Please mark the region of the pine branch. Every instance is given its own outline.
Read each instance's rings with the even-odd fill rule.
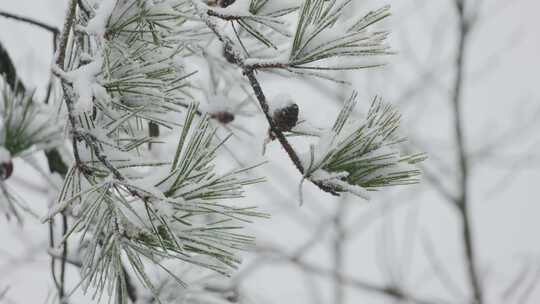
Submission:
[[[59,44],[56,62],[57,66],[63,71],[65,67],[65,56],[71,29],[75,21],[75,15],[77,8],[77,0],[71,0],[68,6],[68,12]],[[59,282],[57,282],[54,273],[54,257],[50,263],[53,270],[53,277],[58,286],[60,299],[64,298],[65,290],[65,275],[68,251],[67,237],[69,228],[66,215],[62,212],[62,221],[63,227],[62,234],[66,237],[63,242],[63,247],[61,259],[61,269]],[[72,130],[76,130],[76,120],[73,111],[73,104],[68,92],[68,85],[62,79],[62,88],[64,92],[64,98],[68,111],[68,115]],[[105,157],[100,157],[99,151],[87,137],[83,136],[88,144],[94,148],[94,152],[106,167],[110,168],[117,178],[124,180],[123,176],[109,163]],[[122,266],[122,269],[124,273],[125,283],[128,287],[128,295],[133,302],[136,302],[136,290],[131,281],[130,277]],[[81,161],[75,137],[72,141],[77,166],[81,166]],[[54,162],[51,168],[60,172],[65,176],[67,171],[65,167],[58,162]],[[58,34],[58,31],[55,31],[55,38]],[[52,221],[49,224],[52,230]],[[54,159],[54,153],[50,159]],[[51,235],[51,245],[53,241]],[[134,191],[133,194],[139,194]]]
[[[28,95],[22,82],[18,77],[15,68],[10,59],[8,54],[0,43],[0,60],[4,62],[0,66],[0,74],[4,74],[9,87],[3,87],[4,92],[1,93],[3,101],[2,113],[3,117],[2,121],[6,124],[3,128],[4,133],[2,146],[11,150],[11,154],[14,156],[28,150],[41,142],[46,143],[55,132],[49,132],[48,129],[55,129],[55,124],[47,120],[43,125],[39,125],[40,121],[38,116],[42,114],[38,104],[33,101],[33,97]],[[65,280],[66,258],[68,245],[66,241],[63,247],[63,251],[60,266],[60,278],[57,277],[55,259],[51,258],[51,270],[53,281],[58,291],[59,297],[62,299],[65,293]],[[48,165],[51,173],[57,173],[64,178],[68,170],[59,152],[56,148],[51,149],[47,148],[44,150]],[[49,228],[49,247],[54,249],[54,221],[48,222]],[[65,214],[62,214],[62,222],[64,234],[67,230],[67,218]],[[58,33],[57,30],[53,32],[55,38]],[[60,129],[55,130],[60,134]],[[0,15],[5,15],[1,11]]]
[[[96,9],[77,7],[77,1],[72,0],[70,4],[56,56],[55,74],[60,78],[69,121],[75,164],[67,174],[57,202],[48,217],[63,211],[74,213],[72,227],[65,227],[63,243],[76,231],[83,231],[84,253],[81,270],[85,291],[92,285],[99,294],[110,290],[115,301],[122,303],[133,297],[128,276],[120,261],[128,259],[131,269],[146,287],[157,295],[152,281],[147,274],[142,260],[147,259],[167,272],[162,262],[168,259],[185,261],[226,275],[240,263],[235,251],[252,245],[253,237],[235,232],[253,217],[264,216],[250,207],[232,207],[221,201],[243,196],[243,186],[262,181],[242,176],[244,172],[253,168],[238,169],[221,175],[214,170],[217,149],[225,142],[214,143],[216,130],[209,125],[209,119],[215,117],[197,109],[196,103],[186,101],[194,98],[187,89],[185,67],[176,57],[199,56],[197,39],[211,32],[222,42],[224,58],[219,58],[229,67],[227,71],[240,67],[250,86],[241,86],[246,95],[255,97],[268,123],[270,136],[277,139],[299,172],[322,190],[335,195],[347,188],[344,183],[373,187],[411,182],[416,171],[398,172],[361,181],[362,176],[340,174],[332,183],[316,177],[310,163],[291,146],[271,108],[256,74],[257,62],[247,61],[241,50],[215,21],[219,19],[237,22],[246,32],[234,31],[244,52],[251,53],[250,44],[243,45],[241,36],[252,35],[252,42],[272,47],[272,43],[259,28],[268,27],[270,32],[280,32],[274,25],[281,23],[275,17],[285,12],[275,12],[264,15],[255,13],[267,2],[255,1],[246,17],[210,9],[197,0],[181,1],[175,5],[164,3],[158,7],[147,1],[101,1]],[[146,144],[157,142],[156,126],[170,128],[181,126],[176,153],[171,161],[143,162]],[[385,17],[388,13],[384,10],[352,25],[351,31],[355,32],[335,46],[343,50],[338,56],[363,55],[361,48],[347,54],[343,47],[363,47],[356,32]],[[304,64],[334,57],[327,48],[318,54],[300,54],[296,48],[293,62],[271,67],[287,69],[300,68],[322,71],[335,69],[335,66],[313,67]],[[377,46],[366,51],[377,53],[385,34],[378,34],[365,39]],[[390,115],[388,126],[378,126],[383,137],[394,127],[394,116]],[[386,293],[405,299],[401,291],[384,287]],[[193,7],[206,26],[193,22]],[[335,2],[306,1],[332,8]],[[324,169],[339,169],[339,159]],[[169,118],[178,113],[185,113],[184,120]],[[385,120],[387,116],[374,114],[373,120]],[[412,157],[398,160],[404,162],[418,160]],[[359,169],[356,163],[344,170]],[[343,145],[341,153],[352,146]],[[332,20],[340,14],[332,11]],[[64,281],[62,265],[60,284]],[[67,250],[63,255],[64,264],[67,259]],[[180,285],[184,281],[173,276]],[[377,162],[376,169],[385,167]],[[180,28],[186,22],[188,28]]]
[[[244,73],[248,78],[256,96],[268,122],[271,131],[276,137],[285,151],[286,151],[289,157],[295,166],[302,175],[306,174],[305,169],[298,155],[287,139],[283,133],[276,125],[271,116],[269,111],[269,107],[265,96],[255,75],[253,70],[249,69],[244,69]],[[334,189],[319,182],[311,181],[320,189],[333,195],[338,195]]]
[[[283,133],[275,124],[269,111],[269,106],[263,91],[253,69],[245,65],[245,58],[241,56],[235,44],[226,34],[222,33],[218,27],[205,15],[203,10],[198,3],[192,1],[192,3],[196,9],[200,17],[221,42],[224,44],[224,51],[227,57],[235,59],[233,61],[242,69],[244,74],[248,79],[261,108],[270,127],[271,132],[275,135],[278,140],[299,172],[304,175],[305,171],[301,161],[296,152]],[[338,195],[335,191],[321,183],[314,182],[314,184],[322,190],[333,195]]]
[[[405,140],[396,135],[400,122],[400,115],[393,107],[382,102],[379,98],[375,98],[364,120],[357,120],[350,118],[357,101],[357,95],[355,91],[345,103],[332,128],[321,132],[317,145],[311,145],[309,153],[302,156],[303,161],[306,168],[305,178],[323,183],[337,192],[348,192],[368,200],[370,191],[389,186],[416,184],[421,172],[414,166],[425,159],[425,154],[417,154],[403,155],[395,146]]]

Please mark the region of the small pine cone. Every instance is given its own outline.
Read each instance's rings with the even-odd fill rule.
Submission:
[[[223,124],[227,124],[233,121],[235,117],[234,114],[226,111],[221,111],[219,112],[211,113],[210,116],[211,118],[216,120]]]
[[[235,0],[218,0],[217,3],[219,7],[225,8],[233,4],[234,2],[235,4]]]
[[[295,127],[298,122],[299,112],[299,108],[297,104],[293,103],[288,105],[285,107],[277,109],[273,112],[273,119],[275,124],[278,129],[284,132],[290,131],[294,127]]]
[[[13,169],[13,165],[11,157],[11,153],[5,148],[4,147],[0,147],[0,180],[2,181],[7,179],[12,175]]]
[[[6,161],[8,162],[4,162],[0,163],[0,180],[5,181],[3,180],[7,180],[12,174],[13,172],[13,163],[10,161]]]

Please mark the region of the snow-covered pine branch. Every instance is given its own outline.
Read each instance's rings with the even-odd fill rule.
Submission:
[[[291,72],[334,80],[336,80],[325,72],[340,70],[354,70],[382,66],[383,62],[376,57],[391,54],[390,49],[386,43],[388,33],[384,31],[373,30],[374,25],[390,15],[390,6],[385,6],[375,11],[370,12],[360,19],[345,20],[342,16],[343,12],[350,6],[352,0],[342,1],[309,0],[304,2],[300,9],[298,22],[294,34],[294,38],[286,43],[279,55],[261,58],[252,57],[246,60],[246,64],[253,68],[260,69],[268,69],[272,68],[285,69]]]
[[[305,178],[323,183],[333,188],[337,192],[349,192],[365,199],[369,199],[368,191],[377,190],[385,186],[406,185],[419,182],[418,178],[421,173],[415,164],[425,159],[425,154],[403,155],[399,148],[399,144],[406,140],[397,134],[401,117],[394,108],[377,97],[373,101],[367,115],[364,120],[357,120],[350,118],[357,103],[357,94],[353,93],[344,105],[332,128],[321,132],[318,143],[311,146],[309,151],[301,157],[306,168]]]
[[[170,271],[170,263],[189,265],[228,276],[241,262],[239,251],[251,247],[255,240],[242,229],[255,218],[267,216],[253,207],[238,204],[246,186],[264,181],[247,174],[258,165],[221,172],[216,161],[229,136],[224,130],[243,130],[236,118],[243,116],[266,120],[269,126],[267,142],[279,142],[302,177],[312,182],[322,190],[335,195],[349,192],[366,198],[368,191],[388,186],[415,183],[420,172],[414,166],[424,155],[401,155],[396,132],[400,117],[394,109],[376,99],[365,119],[357,121],[352,116],[356,95],[350,97],[330,130],[310,128],[308,116],[300,123],[303,110],[290,99],[283,98],[281,103],[272,103],[265,94],[265,84],[259,78],[259,71],[285,71],[335,80],[331,71],[357,69],[381,65],[370,57],[389,54],[385,32],[374,30],[374,25],[389,15],[389,7],[384,7],[357,19],[343,20],[343,13],[353,0],[207,0],[72,0],[59,45],[54,73],[61,82],[64,106],[59,109],[56,116],[40,114],[46,107],[20,95],[4,95],[1,161],[44,148],[68,131],[71,153],[62,158],[70,162],[55,204],[43,219],[49,222],[61,213],[66,227],[59,247],[66,248],[69,240],[78,240],[76,256],[69,259],[78,261],[83,289],[98,296],[107,295],[117,303],[135,302],[130,279],[137,277],[145,289],[148,302],[159,301],[162,294],[178,294],[158,289],[147,268],[161,269],[183,286],[188,280]],[[318,139],[318,143],[305,152],[288,139],[291,134]],[[166,141],[175,143],[175,153],[164,153],[159,149]],[[9,169],[2,162],[1,173],[7,179]],[[53,254],[66,263],[67,255]],[[1,92],[11,92],[2,86]]]
[[[11,87],[1,75],[0,78],[0,211],[8,217],[15,216],[18,221],[22,223],[21,211],[31,212],[18,194],[11,189],[5,182],[11,175],[14,169],[13,158],[29,156],[37,152],[48,151],[57,146],[62,142],[63,125],[60,121],[54,106],[40,103],[34,99],[33,93],[26,92],[15,87]]]
[[[235,252],[250,245],[253,239],[241,233],[242,226],[252,217],[265,216],[250,207],[236,207],[228,201],[242,196],[244,186],[261,181],[242,176],[251,168],[239,169],[224,175],[216,173],[213,161],[221,144],[214,137],[216,130],[209,125],[209,116],[197,117],[201,113],[190,96],[188,79],[193,73],[185,71],[181,58],[187,55],[189,41],[182,43],[167,37],[174,37],[179,26],[189,20],[176,8],[183,1],[159,1],[102,1],[87,23],[83,11],[77,20],[75,35],[84,42],[73,44],[69,51],[71,58],[67,69],[54,71],[62,80],[66,95],[76,156],[76,162],[67,175],[57,203],[47,219],[60,212],[74,216],[74,223],[63,239],[79,235],[82,260],[81,274],[84,290],[93,287],[100,294],[107,290],[114,291],[123,304],[128,300],[122,260],[127,257],[126,261],[148,289],[157,292],[146,272],[144,265],[149,262],[157,266],[168,260],[177,260],[204,267],[226,275],[241,261]],[[171,159],[162,158],[158,161],[148,161],[147,143],[158,143],[148,133],[149,122],[171,131],[182,125],[176,155]]]

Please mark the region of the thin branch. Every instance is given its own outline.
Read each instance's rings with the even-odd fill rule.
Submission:
[[[391,287],[383,286],[364,281],[359,279],[348,276],[340,272],[337,272],[333,270],[328,270],[312,264],[298,260],[293,262],[302,269],[313,274],[330,277],[340,283],[357,289],[379,294],[390,297],[397,300],[409,303],[424,304],[440,304],[444,302],[435,300],[420,298],[407,293],[407,292]]]
[[[327,269],[311,263],[304,261],[296,255],[291,255],[283,252],[278,248],[271,245],[266,247],[259,247],[258,251],[269,254],[264,259],[269,262],[278,263],[290,263],[296,266],[305,272],[311,274],[329,278],[342,285],[367,292],[384,296],[406,303],[417,304],[447,304],[448,302],[439,300],[423,298],[415,296],[407,292],[394,287],[381,285],[373,283],[347,275],[342,272],[331,269]],[[242,279],[259,267],[264,266],[262,258],[256,260],[240,273]],[[236,288],[239,283],[239,277],[236,277],[232,285],[227,286],[213,287],[222,292],[230,291]]]
[[[231,21],[236,20],[240,20],[243,18],[245,18],[245,16],[233,15],[229,15],[225,14],[212,10],[208,9],[207,14],[210,16],[217,17],[224,20]]]
[[[65,279],[66,270],[66,266],[68,251],[68,243],[67,238],[62,245],[62,254],[60,268],[59,297],[60,299],[64,299],[65,293],[65,285],[66,277]],[[62,215],[62,235],[66,235],[68,231],[68,221],[66,216],[63,212]]]
[[[78,268],[82,267],[82,262],[79,260],[72,257],[66,256],[65,258],[61,255],[58,254],[53,251],[49,251],[49,256],[54,260],[60,260],[64,259],[67,263]]]
[[[65,68],[65,57],[68,41],[72,27],[75,21],[75,17],[77,6],[77,0],[70,0],[67,16],[65,21],[60,39],[58,46],[58,53],[56,59],[56,63],[63,71]]]
[[[27,23],[41,28],[48,31],[52,34],[52,40],[53,50],[56,51],[56,44],[59,33],[60,35],[60,30],[53,26],[30,18],[17,15],[9,13],[2,11],[0,11],[0,15],[6,18],[15,20],[21,22]],[[51,94],[52,88],[52,77],[48,85],[45,99],[45,103],[48,103]]]
[[[56,61],[57,65],[64,69],[64,61],[69,35],[74,22],[77,4],[76,0],[72,0],[70,3],[63,30],[59,44],[59,53]],[[65,274],[68,250],[67,239],[63,245],[60,274],[60,279],[57,286],[60,301],[64,301],[65,291]],[[63,235],[69,231],[66,214],[62,214],[62,227]],[[73,142],[74,149],[74,153],[76,153],[76,158],[79,159],[77,147],[75,142]],[[54,258],[52,258],[51,264],[54,273]],[[58,34],[58,30],[54,31],[55,39]],[[56,38],[52,46],[56,49]],[[66,103],[68,103],[68,99],[66,97]],[[71,123],[75,123],[73,119]],[[51,235],[53,232],[51,229]]]
[[[451,275],[447,270],[442,260],[437,255],[436,250],[434,246],[432,241],[427,232],[424,232],[422,239],[422,247],[429,263],[433,270],[437,278],[440,282],[443,287],[455,297],[459,298],[463,298],[463,294],[458,285],[453,279]]]
[[[254,70],[245,67],[244,72],[245,76],[249,79],[250,84],[267,120],[271,130],[274,134],[284,149],[295,166],[301,173],[305,172],[303,165],[299,157],[293,148],[279,128],[275,124],[272,117],[271,117],[268,103],[263,91],[257,78],[255,77]]]
[[[268,102],[259,82],[255,75],[255,71],[252,67],[245,64],[245,59],[237,49],[235,43],[225,34],[221,32],[217,25],[211,21],[209,16],[203,13],[199,3],[192,1],[193,6],[195,7],[201,19],[223,44],[226,57],[231,58],[242,69],[244,74],[248,79],[256,97],[270,127],[270,130],[280,143],[297,169],[301,174],[305,174],[305,169],[298,155],[281,130],[276,125],[270,113]],[[336,191],[322,183],[311,181],[322,190],[333,195],[338,195]]]
[[[55,258],[51,257],[50,263],[51,273],[53,281],[54,284],[58,291],[60,291],[60,284],[56,275],[56,267]],[[48,222],[49,232],[49,246],[50,250],[53,250],[55,245],[54,244],[54,222],[55,221],[51,220]]]
[[[469,211],[469,192],[468,188],[469,182],[469,167],[465,145],[462,107],[462,95],[464,80],[464,75],[467,46],[467,40],[471,25],[465,13],[465,0],[455,0],[455,6],[459,22],[457,55],[455,64],[457,69],[452,94],[452,103],[454,114],[454,127],[459,163],[459,169],[460,173],[459,182],[459,193],[456,201],[462,220],[462,234],[467,265],[468,274],[472,290],[475,304],[483,304],[483,292],[478,273],[474,245],[471,217]]]
[[[335,236],[332,243],[333,251],[334,269],[336,273],[342,273],[345,267],[345,242],[346,240],[345,235],[345,231],[344,222],[348,203],[346,199],[342,199],[339,203],[335,214],[333,219],[333,223]],[[333,290],[334,304],[341,304],[345,303],[345,290],[344,286],[337,281],[334,282]]]
[[[540,281],[540,267],[535,267],[537,268],[533,276],[527,285],[519,298],[519,304],[526,304],[531,295],[538,286]]]
[[[59,29],[53,26],[27,17],[21,16],[3,11],[0,11],[0,16],[18,21],[27,23],[41,28],[50,32],[55,36],[59,34]]]

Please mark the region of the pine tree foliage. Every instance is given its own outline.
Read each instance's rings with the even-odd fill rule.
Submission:
[[[63,139],[63,126],[59,122],[54,108],[34,100],[33,94],[19,88],[20,82],[10,84],[0,75],[0,209],[7,217],[14,216],[18,221],[22,222],[21,210],[32,213],[17,193],[10,188],[5,182],[11,175],[13,171],[13,164],[12,159],[18,157],[25,157],[39,151],[48,150],[58,145]],[[16,73],[12,77],[16,77]]]
[[[312,0],[305,2],[300,11],[300,16],[291,49],[288,65],[294,68],[303,69],[317,69],[324,70],[333,69],[337,70],[344,69],[357,69],[370,66],[360,65],[343,65],[328,63],[322,66],[309,66],[310,63],[319,62],[336,57],[356,57],[374,55],[385,55],[388,51],[388,47],[383,44],[387,36],[387,32],[376,32],[370,33],[366,29],[370,25],[385,18],[389,15],[389,7],[385,7],[376,12],[371,13],[350,25],[338,23],[338,21],[344,21],[341,17],[343,12],[353,0],[339,2],[339,1]]]
[[[186,120],[181,132],[177,153],[158,174],[138,178],[134,175],[123,181],[106,177],[106,168],[91,170],[103,173],[91,177],[72,169],[66,179],[67,183],[61,194],[57,207],[50,216],[69,206],[77,219],[67,237],[74,232],[81,234],[82,262],[81,273],[87,284],[100,290],[105,289],[108,282],[110,290],[116,290],[127,300],[124,272],[121,266],[121,256],[125,254],[130,264],[149,289],[154,288],[145,272],[144,261],[148,260],[157,265],[171,258],[207,268],[226,275],[241,262],[234,252],[252,246],[253,238],[242,233],[242,223],[250,223],[250,218],[266,216],[249,207],[234,207],[222,202],[242,196],[242,187],[262,180],[243,177],[243,172],[252,168],[242,169],[219,175],[215,173],[213,162],[220,145],[213,145],[215,130],[209,127],[208,117],[203,117],[195,123],[196,106],[192,105],[188,110]],[[162,165],[153,163],[154,168]],[[175,278],[181,283],[181,278]],[[153,183],[153,187],[146,186]]]
[[[83,42],[71,47],[70,70],[55,70],[62,79],[73,104],[68,114],[76,117],[73,129],[79,161],[68,174],[57,204],[48,218],[60,212],[70,211],[76,219],[66,238],[75,233],[80,234],[82,261],[81,274],[85,288],[94,287],[99,295],[106,289],[124,302],[128,300],[123,260],[127,261],[135,273],[151,291],[154,287],[146,273],[144,263],[159,265],[165,260],[174,259],[207,268],[226,275],[241,261],[236,252],[251,245],[253,239],[241,232],[242,224],[249,222],[251,217],[265,216],[250,207],[236,207],[228,201],[242,197],[242,187],[262,180],[243,177],[244,172],[252,168],[235,170],[226,174],[217,173],[213,161],[222,142],[216,142],[215,129],[210,126],[208,116],[196,117],[199,110],[193,102],[188,102],[189,72],[184,71],[180,58],[188,45],[168,38],[188,19],[166,2],[155,4],[146,1],[103,1],[88,22],[81,15],[78,30]],[[147,131],[148,122],[170,129],[182,124],[177,150],[174,158],[156,162],[145,161],[146,145],[154,141]],[[182,107],[187,106],[182,123],[177,122]]]
[[[350,117],[357,102],[357,94],[353,93],[344,105],[332,128],[321,133],[317,145],[312,145],[309,152],[304,157],[304,162],[307,169],[304,177],[324,183],[338,192],[349,192],[365,198],[369,199],[368,191],[379,189],[386,186],[405,185],[417,183],[421,172],[413,165],[425,159],[424,154],[402,155],[396,146],[405,140],[397,135],[400,119],[399,113],[390,105],[383,103],[381,98],[375,97],[364,121],[356,121]]]
[[[229,136],[217,136],[233,126],[245,107],[258,103],[270,127],[268,140],[279,142],[301,174],[324,191],[337,195],[347,192],[367,197],[366,192],[388,186],[416,183],[419,172],[414,166],[424,155],[400,155],[399,144],[403,141],[397,134],[400,114],[376,97],[364,121],[351,118],[357,98],[355,94],[347,101],[331,130],[302,133],[320,138],[308,151],[297,151],[283,133],[294,133],[301,109],[295,104],[271,110],[256,73],[260,70],[286,71],[334,80],[333,71],[359,69],[381,65],[379,57],[390,53],[386,44],[387,32],[375,30],[375,25],[390,15],[387,6],[354,20],[344,20],[343,13],[353,0],[307,0],[301,1],[267,0],[206,1],[196,0],[72,0],[64,34],[61,38],[54,73],[60,80],[65,106],[55,113],[42,114],[43,105],[34,103],[30,97],[11,93],[5,86],[0,88],[3,93],[1,145],[14,156],[46,147],[64,134],[64,124],[52,125],[53,117],[61,117],[67,125],[72,155],[62,158],[73,161],[66,173],[55,204],[42,220],[49,221],[60,214],[71,219],[60,246],[69,240],[78,240],[81,286],[96,299],[108,296],[117,303],[135,302],[129,277],[133,275],[150,291],[149,304],[172,292],[159,288],[147,269],[155,267],[170,275],[176,283],[186,286],[187,280],[170,270],[170,262],[194,266],[228,276],[242,262],[238,251],[250,248],[255,240],[243,228],[257,217],[267,217],[255,208],[240,203],[245,187],[265,180],[252,177],[251,171],[259,165],[222,172],[217,160]],[[177,147],[173,154],[162,153],[154,148],[173,137]],[[200,62],[208,69],[209,79],[200,78],[193,62]],[[233,98],[237,104],[228,104]]]
[[[2,77],[0,80],[0,116],[0,145],[10,152],[11,157],[23,156],[37,150],[47,149],[56,145],[62,138],[62,125],[50,121],[55,115],[55,110],[51,107],[35,101],[31,93],[15,93]]]

